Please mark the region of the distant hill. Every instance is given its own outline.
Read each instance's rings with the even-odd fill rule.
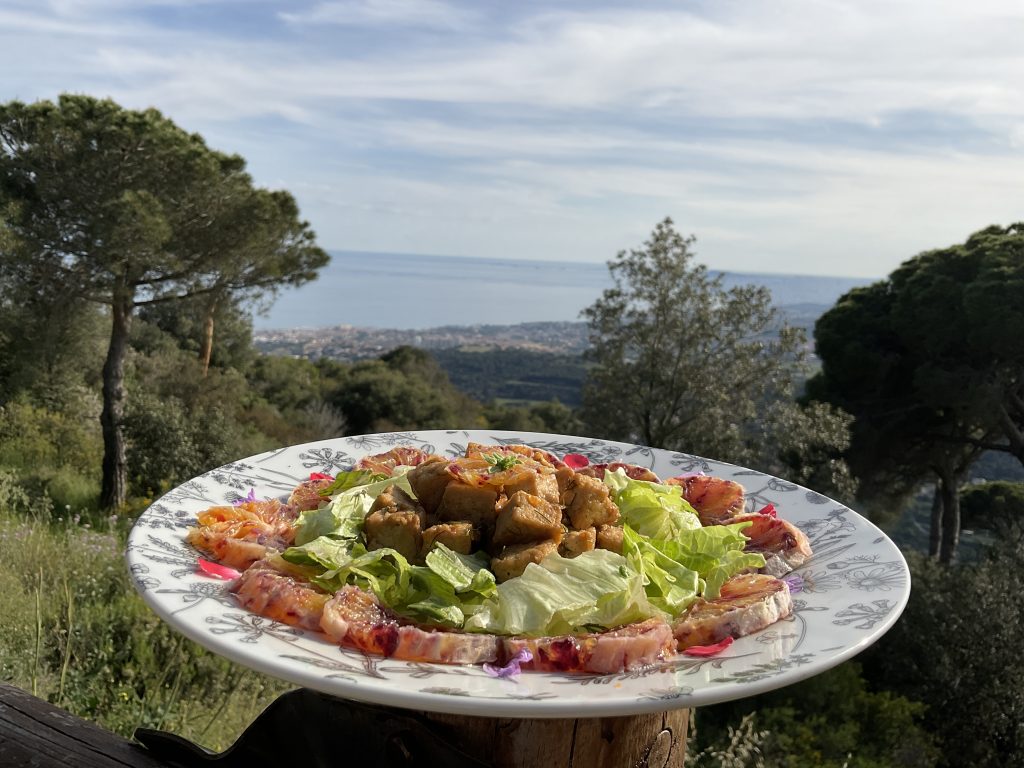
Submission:
[[[494,400],[519,404],[556,399],[573,408],[581,405],[582,388],[586,369],[581,355],[539,351],[518,348],[502,349],[493,348],[487,349],[450,348],[431,350],[431,354],[445,370],[453,384],[464,392],[483,402]]]
[[[585,368],[580,357],[587,344],[586,325],[580,321],[580,311],[598,299],[611,282],[604,263],[543,262],[346,251],[332,253],[333,261],[318,280],[281,296],[268,316],[257,319],[254,340],[258,349],[268,353],[352,361],[375,357],[404,344],[432,351],[457,387],[480,400],[544,401],[556,398],[569,406],[578,406]],[[841,277],[740,273],[720,273],[725,287],[754,284],[768,288],[788,324],[804,328],[811,339],[815,321],[844,293],[868,280]]]

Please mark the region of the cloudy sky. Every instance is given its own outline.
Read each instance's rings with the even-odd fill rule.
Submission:
[[[697,2],[447,2],[443,0],[344,0],[337,2],[246,0],[0,0],[0,99],[30,101],[69,91],[111,97],[129,108],[156,107],[218,149],[243,154],[259,185],[291,190],[326,248],[339,249],[601,262],[643,241],[658,220],[671,215],[681,231],[697,235],[700,260],[725,270],[880,277],[917,252],[958,242],[982,226],[1024,220],[1024,3],[1014,0],[705,0]]]

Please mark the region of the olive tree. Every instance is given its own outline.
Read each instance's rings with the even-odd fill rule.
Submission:
[[[807,368],[806,339],[803,330],[787,326],[773,306],[768,289],[752,285],[724,288],[722,279],[694,260],[694,238],[681,236],[670,219],[663,220],[641,248],[620,252],[608,265],[614,286],[581,313],[589,325],[588,373],[584,388],[582,417],[590,432],[606,437],[712,457],[788,474],[799,468],[800,480],[814,480],[824,490],[848,496],[852,488],[841,457],[848,425],[845,415],[825,405],[804,410],[794,401],[799,383]]]

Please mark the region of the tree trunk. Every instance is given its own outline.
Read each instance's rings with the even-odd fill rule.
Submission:
[[[214,337],[214,324],[215,303],[208,307],[205,320],[203,340],[200,352],[200,359],[203,365],[203,378],[207,377],[212,355],[212,349]]]
[[[684,764],[689,713],[686,708],[659,713],[621,717],[538,720],[499,719],[424,713],[427,720],[453,728],[456,740],[467,754],[494,768],[539,768],[550,766],[565,768],[618,768],[682,768]]]
[[[942,523],[943,503],[942,494],[940,488],[940,481],[936,481],[934,488],[930,520],[928,553],[930,558],[939,558],[940,550],[942,539]]]
[[[127,481],[126,449],[123,428],[124,402],[124,367],[129,341],[129,335],[134,301],[128,289],[121,285],[113,294],[111,335],[106,358],[102,371],[103,381],[102,393],[103,405],[100,418],[104,445],[100,507],[117,509],[126,501]]]
[[[939,486],[942,498],[942,535],[939,557],[940,562],[947,565],[951,564],[955,558],[959,542],[960,528],[959,481],[958,475],[950,469],[944,469]]]

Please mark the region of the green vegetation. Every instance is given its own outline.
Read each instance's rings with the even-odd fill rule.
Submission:
[[[0,615],[0,678],[127,737],[138,726],[164,728],[216,749],[226,748],[259,712],[289,686],[241,669],[175,634],[142,602],[129,582],[123,559],[124,539],[130,520],[116,515],[82,514],[66,507],[56,507],[49,497],[29,495],[9,469],[0,471]]]
[[[935,480],[939,503],[931,527],[930,553],[949,563],[956,555],[960,529],[959,492],[975,463],[985,451],[1003,452],[1024,463],[1024,347],[1019,340],[1024,337],[1024,224],[989,228],[972,235],[964,244],[927,252],[905,262],[886,280],[848,293],[816,323],[816,342],[823,369],[807,386],[811,397],[837,405],[855,416],[852,445],[847,455],[868,496],[900,499],[928,479]]]
[[[1024,597],[1016,584],[1024,557],[1024,485],[1006,480],[1022,477],[1024,417],[1024,237],[1021,226],[987,228],[963,244],[912,258],[883,283],[849,292],[815,327],[823,367],[797,400],[807,368],[805,334],[784,324],[758,288],[725,289],[693,260],[692,243],[664,220],[645,244],[608,264],[616,285],[586,311],[592,345],[585,359],[521,351],[426,352],[406,346],[354,364],[259,355],[252,347],[251,300],[315,276],[324,259],[288,195],[253,189],[240,158],[219,155],[154,112],[136,113],[85,97],[63,97],[59,103],[0,107],[0,615],[0,677],[127,736],[139,725],[165,728],[212,748],[225,748],[266,703],[288,687],[211,655],[168,630],[133,592],[121,556],[133,517],[164,489],[224,462],[276,446],[362,432],[456,426],[587,434],[707,454],[782,475],[846,499],[858,491],[878,520],[893,519],[909,497],[931,509],[929,555],[910,553],[915,588],[904,617],[874,649],[830,672],[773,694],[697,712],[689,766],[971,766],[1024,765],[1024,666],[1015,644],[1024,627]],[[956,560],[961,524],[980,532],[970,559]],[[110,159],[140,143],[138,165]],[[207,212],[207,236],[189,228]]]
[[[658,225],[642,248],[620,253],[608,266],[615,286],[582,313],[590,325],[590,348],[584,357],[593,364],[586,379],[581,415],[589,434],[709,456],[785,476],[845,499],[852,496],[854,485],[841,455],[848,445],[849,416],[826,404],[812,403],[803,408],[795,402],[796,386],[805,370],[805,339],[801,330],[785,326],[766,289],[746,285],[725,290],[720,277],[712,277],[705,266],[693,263],[693,238],[683,238],[667,218]]]
[[[472,350],[461,348],[431,350],[431,354],[447,373],[454,386],[481,401],[514,401],[520,403],[544,402],[554,399],[572,408],[578,408],[581,404],[582,385],[586,375],[586,365],[581,356],[512,348],[491,348]]]
[[[291,194],[254,188],[242,158],[210,150],[199,135],[186,133],[155,110],[126,111],[112,102],[65,94],[57,102],[0,104],[0,203],[4,218],[5,243],[0,253],[4,284],[21,295],[37,293],[51,296],[49,315],[93,303],[109,309],[109,340],[102,369],[102,412],[103,453],[101,503],[112,508],[124,504],[128,491],[125,370],[133,318],[138,308],[188,299],[205,319],[201,358],[209,366],[217,308],[274,292],[279,285],[296,285],[313,278],[329,258],[317,245]]]

